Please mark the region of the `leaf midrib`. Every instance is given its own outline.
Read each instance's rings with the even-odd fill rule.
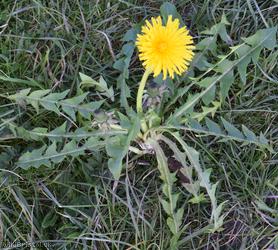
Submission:
[[[94,109],[86,108],[81,106],[80,104],[76,105],[67,103],[62,101],[58,101],[46,100],[39,98],[34,98],[29,96],[19,95],[18,96],[24,99],[28,99],[32,101],[36,101],[40,103],[42,105],[41,103],[44,102],[54,104],[58,104],[60,106],[64,106],[68,107],[73,108],[80,111],[80,110],[83,111],[93,112],[96,110]],[[92,103],[91,102],[87,103],[82,104],[84,105]]]
[[[64,156],[75,153],[83,151],[87,149],[91,149],[100,146],[105,146],[106,144],[106,142],[104,142],[91,146],[83,146],[77,149],[61,153],[55,154],[57,155],[46,156],[30,160],[22,161],[18,161],[18,164],[22,165],[24,164],[28,164],[40,161],[47,160],[51,160],[51,159],[59,157]]]

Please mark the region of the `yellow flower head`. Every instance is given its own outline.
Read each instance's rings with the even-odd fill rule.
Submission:
[[[158,76],[163,71],[163,79],[166,79],[168,73],[171,78],[174,78],[174,73],[181,75],[188,67],[189,63],[192,59],[194,54],[192,50],[196,47],[193,46],[193,40],[186,27],[179,27],[180,23],[178,19],[173,20],[171,15],[170,15],[165,26],[162,24],[162,20],[160,16],[156,18],[151,18],[151,24],[148,20],[142,28],[142,34],[138,34],[136,44],[139,51],[139,59],[143,62],[143,66],[154,73],[154,77]]]

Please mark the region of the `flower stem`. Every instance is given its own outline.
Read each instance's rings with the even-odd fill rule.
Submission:
[[[140,82],[137,94],[137,112],[139,113],[143,113],[142,102],[143,93],[149,74],[150,76],[150,71],[148,70],[147,69],[144,73]]]
[[[150,75],[151,71],[147,69],[144,73],[140,82],[138,90],[137,95],[136,105],[137,113],[142,115],[143,113],[143,109],[142,102],[144,89],[149,75]],[[147,131],[148,128],[144,116],[141,122],[141,125],[142,129],[144,132]]]

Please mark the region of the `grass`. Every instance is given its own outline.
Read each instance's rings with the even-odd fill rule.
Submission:
[[[28,242],[36,242],[37,249],[166,249],[171,237],[159,199],[161,191],[161,186],[155,160],[149,159],[138,159],[130,163],[123,178],[116,184],[111,177],[107,165],[107,156],[99,153],[91,155],[82,160],[69,161],[59,165],[55,169],[43,168],[25,171],[17,168],[15,163],[21,149],[30,147],[18,138],[12,138],[5,128],[4,119],[8,117],[27,127],[43,127],[54,128],[63,120],[50,112],[36,114],[28,111],[22,117],[14,106],[10,106],[6,100],[0,99],[0,106],[0,134],[0,245],[2,249],[16,249],[16,242],[26,243],[17,249],[29,249]],[[109,84],[116,85],[116,79],[119,73],[112,67],[114,58],[121,50],[123,34],[135,23],[139,22],[144,18],[159,14],[159,8],[162,1],[121,0],[81,1],[27,1],[12,1],[0,0],[0,94],[13,93],[23,88],[64,90],[69,88],[75,93],[80,71],[97,79],[101,74]],[[196,137],[192,133],[184,136],[191,141],[201,153],[204,166],[213,168],[213,179],[220,182],[216,197],[221,201],[228,200],[225,209],[226,217],[222,233],[204,234],[202,230],[210,215],[210,205],[205,203],[196,206],[188,202],[190,198],[179,185],[178,187],[183,194],[181,204],[185,206],[184,224],[188,224],[187,229],[181,238],[182,242],[181,249],[278,249],[278,160],[277,153],[272,154],[259,151],[253,146],[242,147],[234,142],[220,143],[208,137]],[[265,52],[259,60],[259,65],[248,68],[249,79],[246,85],[240,89],[235,86],[223,108],[215,114],[225,117],[237,124],[244,124],[258,135],[262,130],[270,140],[276,152],[278,148],[278,67],[277,51]],[[185,22],[197,41],[202,37],[201,32],[219,21],[223,12],[231,23],[229,34],[232,39],[232,45],[238,44],[242,37],[250,36],[258,30],[278,23],[278,2],[269,0],[202,1],[176,0],[175,3]],[[142,71],[135,54],[130,69],[131,78],[128,84],[134,92],[137,87],[137,75]]]

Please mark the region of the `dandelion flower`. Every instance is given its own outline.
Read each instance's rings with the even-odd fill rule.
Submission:
[[[166,79],[167,75],[174,79],[174,73],[180,75],[187,70],[188,66],[194,55],[193,51],[194,47],[193,42],[193,38],[189,35],[189,31],[184,27],[180,27],[180,23],[178,19],[173,19],[171,15],[168,18],[166,25],[162,25],[162,20],[160,16],[156,18],[152,18],[150,23],[148,20],[142,28],[142,34],[138,34],[136,42],[139,52],[139,59],[143,62],[143,66],[154,74],[154,78],[162,72],[163,74],[163,79]]]

